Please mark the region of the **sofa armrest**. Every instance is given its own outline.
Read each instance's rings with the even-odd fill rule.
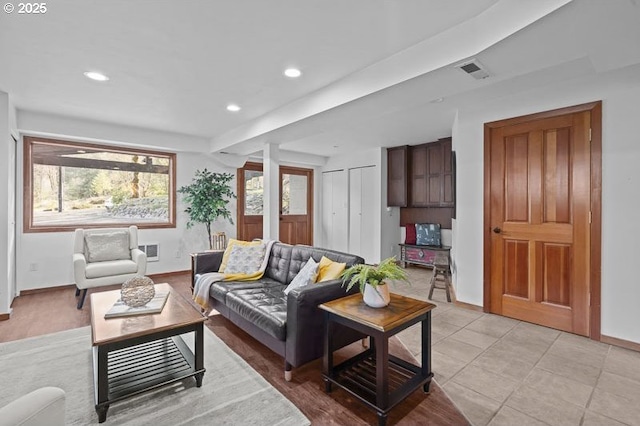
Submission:
[[[192,254],[192,288],[195,283],[196,276],[206,273],[214,272],[218,272],[224,252],[222,251],[212,251],[210,252],[201,252]]]
[[[74,253],[73,258],[74,278],[76,286],[80,289],[84,289],[86,287],[85,282],[86,284],[86,272],[85,274],[87,262],[84,254],[80,253]]]
[[[135,249],[131,249],[131,253],[132,259],[138,267],[136,274],[140,275],[146,275],[147,258],[146,253],[136,248]]]
[[[324,312],[317,307],[321,304],[359,291],[354,287],[348,293],[342,285],[342,280],[332,280],[324,282],[312,284],[292,290],[288,295],[287,302],[287,326],[286,349],[286,361],[290,363],[295,367],[323,356]],[[334,339],[337,348],[360,339],[363,335],[353,330],[340,327],[335,330],[342,335]]]
[[[45,387],[36,390],[17,399],[4,407],[0,408],[0,424],[5,425],[65,425],[65,393],[62,389],[54,387]]]

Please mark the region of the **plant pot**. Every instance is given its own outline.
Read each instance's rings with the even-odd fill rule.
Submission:
[[[366,305],[373,308],[382,308],[387,306],[390,302],[390,295],[388,285],[385,283],[374,287],[369,284],[365,284],[363,295],[363,300]]]

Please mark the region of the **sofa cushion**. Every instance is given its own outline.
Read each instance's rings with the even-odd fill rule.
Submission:
[[[346,266],[346,263],[336,262],[331,260],[325,256],[323,256],[320,261],[318,271],[317,282],[321,282],[338,279],[340,277]]]
[[[283,286],[280,282],[263,276],[259,281],[220,281],[212,284],[210,290],[210,296],[223,303],[226,304],[226,297],[228,292],[243,289],[251,289],[267,287]]]
[[[272,246],[266,270],[264,276],[280,282],[282,284],[287,284],[291,281],[288,279],[289,267],[293,246],[282,243],[276,243]]]
[[[266,247],[265,243],[260,243],[262,244],[249,246],[235,245],[232,247],[224,272],[226,274],[251,274],[259,271],[264,260]]]
[[[237,314],[258,327],[265,332],[281,341],[286,341],[286,330],[287,308],[286,297],[283,292],[285,285],[279,285],[277,286],[265,286],[261,288],[252,288],[233,290],[228,292],[226,296],[226,306]]]
[[[416,233],[417,237],[416,241],[417,245],[426,245],[440,247],[441,245],[441,230],[439,224],[431,223],[427,223],[423,224],[416,224]]]
[[[231,238],[229,241],[228,245],[223,254],[222,260],[219,268],[218,272],[226,272],[226,267],[230,257],[232,251],[235,246],[250,247],[256,247],[261,245],[264,243],[261,241],[250,241],[252,242],[243,241]]]
[[[110,261],[106,261],[93,263],[88,263],[85,269],[85,275],[88,279],[127,274],[136,273],[138,269],[138,265],[132,260],[114,260]]]
[[[364,260],[359,256],[331,250],[302,245],[297,245],[293,247],[291,255],[291,260],[289,268],[287,283],[290,283],[311,256],[316,262],[320,262],[321,258],[324,256],[335,262],[346,263],[346,268],[356,263],[364,263]]]
[[[129,231],[115,231],[117,232],[99,233],[87,233],[85,236],[85,253],[88,263],[128,259],[131,259],[129,240]]]
[[[309,258],[307,262],[298,274],[284,290],[284,294],[286,295],[292,290],[296,288],[303,287],[315,282],[318,275],[319,264],[314,261],[313,258]]]

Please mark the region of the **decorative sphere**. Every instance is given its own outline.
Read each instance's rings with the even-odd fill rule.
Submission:
[[[135,277],[129,279],[123,283],[121,291],[121,299],[127,306],[134,307],[138,307],[146,305],[150,301],[152,300],[155,294],[154,282],[149,277],[136,275]]]

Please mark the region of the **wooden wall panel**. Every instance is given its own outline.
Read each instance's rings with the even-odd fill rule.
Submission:
[[[570,164],[571,160],[570,143],[570,135],[569,128],[561,128],[545,132],[544,143],[544,215],[543,222],[570,223],[571,208],[570,207],[570,177],[571,171]]]
[[[452,218],[453,208],[444,208],[430,207],[428,208],[404,208],[400,209],[400,226],[406,226],[407,223],[438,223],[444,229],[451,229],[452,225]]]
[[[506,138],[505,153],[505,188],[504,192],[505,206],[505,221],[518,222],[529,222],[529,207],[528,202],[529,198],[528,169],[528,140],[526,135],[517,135]]]
[[[262,222],[258,223],[245,223],[242,232],[241,236],[239,238],[245,241],[250,241],[257,238],[262,238],[263,234],[263,227]]]
[[[512,240],[504,239],[504,253],[505,261],[504,282],[505,294],[525,298],[529,298],[529,241],[517,240]]]
[[[410,161],[411,165],[410,170],[411,181],[410,190],[410,205],[415,206],[423,206],[428,204],[427,194],[428,196],[427,156],[427,151],[426,146],[420,146],[411,148],[411,157]]]
[[[571,292],[570,288],[572,280],[571,271],[571,246],[562,244],[548,244],[543,244],[542,256],[543,254],[543,301],[569,307],[571,306]]]
[[[407,146],[388,149],[388,181],[387,204],[389,206],[394,206],[407,207],[407,197],[408,193],[407,188],[407,176],[408,172],[407,155],[408,150]]]
[[[440,174],[435,176],[429,176],[428,181],[429,182],[428,201],[431,204],[439,204],[441,197],[441,178]]]

